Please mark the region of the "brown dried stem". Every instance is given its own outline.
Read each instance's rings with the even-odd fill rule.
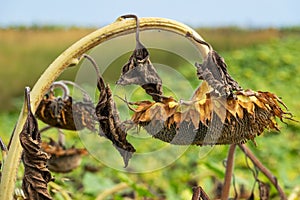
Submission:
[[[209,196],[207,195],[201,186],[198,186],[193,188],[193,193],[192,200],[210,200]]]
[[[49,157],[46,153],[41,150],[41,137],[38,128],[38,123],[31,110],[30,99],[30,90],[27,86],[25,89],[25,101],[27,105],[27,118],[22,130],[20,134],[20,143],[24,150],[23,152],[22,159],[24,166],[24,174],[22,184],[22,188],[27,199],[52,199],[47,189],[47,184],[52,180],[52,176],[47,167],[47,162]]]
[[[244,144],[239,144],[239,147],[252,162],[257,168],[258,169],[266,176],[275,187],[277,190],[282,200],[286,200],[287,198],[282,188],[279,186],[277,178],[261,163],[248,147]]]
[[[228,153],[228,158],[227,156],[226,166],[225,177],[223,186],[222,191],[221,200],[227,200],[229,196],[231,181],[234,165],[234,155],[236,147],[236,144],[231,144]]]

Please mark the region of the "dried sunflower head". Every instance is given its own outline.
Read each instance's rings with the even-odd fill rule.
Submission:
[[[87,150],[85,149],[80,149],[73,147],[67,149],[63,146],[50,138],[50,142],[43,142],[41,143],[41,147],[45,153],[46,152],[49,156],[50,154],[50,158],[47,162],[47,165],[50,171],[54,172],[65,173],[69,172],[73,170],[79,166],[81,164],[82,156],[88,154]]]
[[[200,145],[243,143],[248,140],[252,140],[263,132],[266,128],[278,130],[278,126],[275,120],[276,116],[281,120],[288,117],[286,112],[282,110],[280,104],[284,105],[282,101],[274,94],[267,92],[255,92],[250,90],[234,92],[235,98],[225,98],[221,96],[217,96],[211,95],[212,89],[205,80],[196,91],[190,102],[179,102],[172,98],[167,99],[161,102],[156,102],[144,101],[133,103],[137,106],[134,110],[132,118],[134,123],[145,128],[148,133],[159,139],[172,144],[185,145],[193,144]]]
[[[83,101],[74,101],[72,97],[69,94],[68,90],[68,86],[62,81],[53,83],[48,94],[46,94],[40,103],[35,113],[38,118],[45,123],[51,126],[63,129],[72,130],[82,130],[83,128],[87,128],[92,131],[96,131],[96,123],[95,108],[93,103],[85,94]],[[55,97],[53,89],[58,86],[63,88],[64,92],[63,97]]]

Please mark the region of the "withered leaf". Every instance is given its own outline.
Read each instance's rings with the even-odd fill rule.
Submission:
[[[117,83],[121,85],[127,85],[134,84],[139,85],[145,90],[147,94],[151,95],[154,101],[160,101],[160,97],[162,94],[162,82],[156,70],[152,64],[149,57],[149,52],[139,40],[139,21],[137,17],[131,14],[130,17],[135,17],[137,26],[136,31],[136,47],[128,62],[124,65],[122,69],[122,73]]]
[[[119,118],[119,114],[116,108],[116,106],[112,96],[112,92],[108,84],[107,87],[103,79],[99,74],[97,85],[100,92],[99,100],[96,109],[96,115],[98,119],[99,123],[101,129],[99,134],[104,136],[110,140],[111,140],[116,149],[117,149],[123,158],[126,167],[128,164],[129,160],[132,156],[135,151],[134,147],[128,142],[126,138],[127,134]]]
[[[207,81],[210,86],[221,96],[228,96],[232,95],[234,90],[240,90],[242,89],[239,85],[230,75],[227,71],[227,66],[224,60],[221,56],[219,56],[217,52],[213,50],[210,50],[210,51],[205,59],[202,64],[198,64],[198,63],[195,64],[197,68],[197,74],[199,79]]]
[[[31,110],[30,101],[29,89],[28,86],[25,90],[25,97],[27,104],[27,118],[20,134],[20,142],[24,150],[22,156],[22,160],[24,164],[24,175],[22,184],[22,188],[27,199],[52,199],[47,189],[47,184],[53,179],[47,167],[47,162],[49,157],[46,153],[41,150],[41,139],[36,118],[34,116]]]

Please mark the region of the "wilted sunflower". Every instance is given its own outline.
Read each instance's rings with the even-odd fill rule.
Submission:
[[[49,142],[42,142],[41,145],[42,150],[47,153],[50,157],[51,158],[47,161],[47,165],[50,171],[54,172],[65,173],[69,172],[78,167],[81,163],[82,157],[83,155],[87,155],[88,153],[86,149],[79,149],[74,147],[68,148],[66,148],[62,145],[56,142],[52,139],[51,140],[51,137]]]
[[[137,107],[131,108],[134,112],[132,119],[134,123],[145,128],[148,133],[159,139],[169,143],[183,145],[194,144],[198,145],[243,143],[248,140],[253,140],[256,136],[261,134],[266,128],[278,130],[278,126],[275,118],[278,117],[281,121],[288,114],[281,109],[280,104],[284,105],[282,101],[274,94],[267,92],[255,92],[250,90],[244,91],[245,90],[234,92],[235,98],[225,98],[221,96],[216,96],[212,95],[212,89],[205,80],[196,91],[191,100],[187,102],[179,102],[171,97],[159,102],[142,101],[134,103]]]
[[[277,116],[281,121],[285,118],[292,119],[292,115],[284,111],[281,107],[282,106],[286,109],[285,105],[276,95],[269,92],[265,92],[248,90],[243,90],[235,80],[231,77],[227,71],[227,66],[223,58],[218,55],[207,42],[196,40],[202,44],[209,46],[210,51],[202,64],[196,63],[198,77],[202,83],[189,101],[177,101],[172,97],[164,97],[161,90],[151,90],[152,93],[145,91],[151,95],[154,101],[142,101],[131,103],[134,107],[130,108],[134,113],[131,120],[137,125],[142,127],[154,137],[169,143],[181,145],[185,145],[194,144],[198,145],[229,144],[237,144],[252,140],[266,129],[270,129],[279,130],[276,120]],[[125,81],[128,84],[137,84],[142,86],[146,84],[156,87],[162,84],[155,70],[148,71],[147,70],[151,64],[147,50],[140,42],[137,36],[137,48],[132,55],[128,63],[123,68],[122,75],[117,83],[122,84],[130,72],[130,79]],[[141,77],[134,77],[132,71],[147,71],[147,73],[142,73],[149,77],[156,77],[156,79],[143,78],[143,85],[139,82],[130,82],[130,80],[139,80]],[[138,49],[141,45],[143,50],[146,54],[137,54]],[[139,76],[139,73],[134,73]]]
[[[51,126],[63,129],[72,130],[82,130],[83,128],[87,128],[92,131],[96,131],[96,123],[95,108],[93,103],[87,93],[80,87],[76,84],[70,81],[57,81],[52,84],[48,93],[44,97],[40,103],[36,111],[35,115],[41,120],[45,123]],[[82,92],[84,97],[82,101],[77,101],[72,98],[69,94],[70,93],[67,84],[71,85],[70,84],[78,89]],[[62,97],[58,96],[55,96],[54,89],[58,87],[64,91]]]

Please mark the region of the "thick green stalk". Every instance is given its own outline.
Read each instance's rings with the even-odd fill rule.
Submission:
[[[32,110],[34,113],[44,95],[50,87],[50,86],[63,71],[69,66],[78,63],[78,58],[84,53],[103,42],[119,36],[134,32],[136,28],[136,24],[135,20],[126,20],[119,18],[118,20],[111,24],[93,32],[75,43],[61,54],[57,58],[45,71],[41,76],[32,89],[31,96],[31,104]],[[3,167],[1,183],[0,184],[0,199],[7,199],[5,200],[13,199],[13,195],[16,179],[16,177],[22,150],[19,140],[19,134],[22,129],[26,119],[26,112],[23,106],[15,129],[9,151]],[[193,29],[181,23],[172,20],[161,18],[140,18],[140,31],[154,29],[170,31],[186,37],[194,43],[198,48],[202,56],[205,58],[209,50],[207,46],[198,43],[195,39],[203,40]],[[194,37],[190,37],[191,34]]]

